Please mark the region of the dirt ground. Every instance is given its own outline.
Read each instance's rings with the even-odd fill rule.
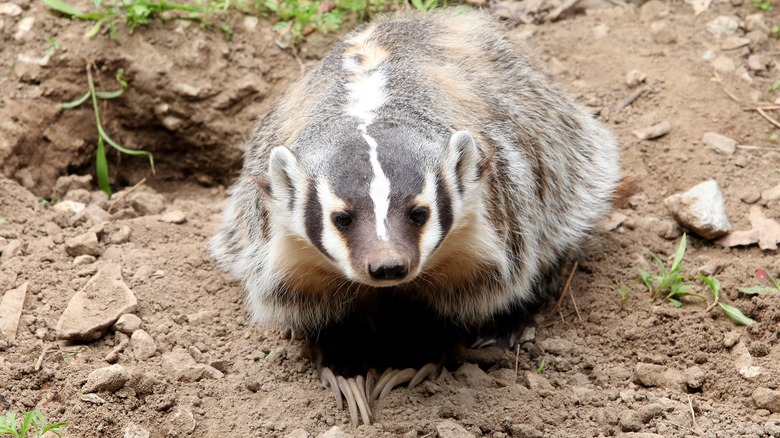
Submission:
[[[116,43],[104,36],[83,40],[90,23],[74,22],[48,14],[40,2],[12,0],[19,8],[6,7],[0,17],[0,159],[0,252],[0,293],[25,295],[17,332],[0,333],[0,411],[40,408],[50,420],[70,421],[66,437],[224,436],[229,437],[445,437],[458,436],[517,437],[632,436],[780,437],[780,294],[745,297],[736,288],[758,284],[756,269],[780,276],[780,256],[755,246],[727,249],[693,236],[684,262],[688,273],[713,273],[722,283],[724,298],[757,322],[749,327],[739,326],[695,299],[681,308],[654,301],[636,280],[639,269],[653,269],[648,250],[666,260],[674,253],[680,234],[663,202],[666,197],[713,178],[719,182],[733,229],[749,229],[748,210],[755,205],[769,218],[780,219],[780,201],[759,194],[780,184],[780,143],[770,138],[780,130],[753,110],[760,103],[780,105],[768,86],[780,77],[780,39],[767,37],[770,27],[780,24],[780,5],[766,13],[741,0],[714,3],[698,16],[683,2],[613,5],[542,25],[519,25],[513,31],[527,39],[547,68],[579,102],[591,108],[620,139],[624,174],[636,176],[642,191],[616,212],[626,216],[595,236],[560,308],[539,314],[519,351],[482,350],[473,354],[473,362],[411,390],[398,388],[374,407],[374,425],[354,427],[319,382],[298,341],[285,340],[276,328],[249,325],[241,291],[218,270],[203,248],[218,223],[227,187],[240,165],[240,147],[256,118],[302,69],[294,57],[274,43],[269,23],[233,14],[225,18],[236,31],[230,43],[220,34],[176,19],[125,35]],[[125,146],[153,151],[158,171],[152,176],[143,159],[109,155],[115,190],[126,188],[108,202],[93,183],[59,176],[91,174],[97,133],[89,109],[59,110],[55,104],[76,98],[86,91],[85,65],[89,60],[99,66],[99,89],[113,89],[115,69],[123,67],[131,86],[124,97],[100,106],[108,131]],[[116,265],[138,302],[125,310],[140,317],[143,336],[124,325],[105,328],[95,339],[67,342],[56,339],[58,322],[78,290],[94,300],[94,287],[108,287],[104,273]],[[701,140],[711,130],[756,147],[719,155]],[[314,35],[300,53],[304,68],[310,68],[334,37]],[[672,131],[656,140],[638,140],[633,131],[669,121]],[[79,214],[44,201],[40,199],[79,201],[89,207]],[[741,27],[720,26],[722,37],[707,30],[718,16],[732,16]],[[643,73],[644,82],[633,88],[626,83],[632,69]],[[98,381],[93,371],[113,365],[111,381]],[[621,109],[615,108],[640,87],[647,91]],[[15,320],[9,312],[0,313],[0,328]],[[629,290],[628,301],[621,306],[620,285]],[[91,232],[97,240],[73,243]],[[51,52],[46,36],[59,43]],[[146,183],[127,191],[145,176]]]

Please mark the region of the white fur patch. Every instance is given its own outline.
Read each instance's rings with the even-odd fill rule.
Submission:
[[[390,201],[390,182],[384,172],[378,159],[377,142],[368,134],[367,129],[374,120],[376,111],[384,104],[386,97],[384,91],[386,80],[384,73],[379,69],[370,72],[357,63],[354,57],[350,56],[343,59],[343,67],[354,75],[351,82],[346,85],[349,95],[349,103],[346,109],[347,114],[358,119],[360,123],[358,128],[369,147],[369,151],[373,174],[369,194],[373,202],[376,224],[377,237],[385,242],[389,239],[386,224]]]
[[[352,269],[350,261],[350,253],[349,248],[342,235],[336,228],[330,218],[330,213],[337,211],[342,211],[346,209],[346,204],[332,190],[328,182],[324,178],[320,178],[316,185],[317,195],[323,212],[322,223],[322,245],[325,249],[334,259],[341,271],[347,273],[354,278],[356,276]]]
[[[417,268],[421,270],[426,263],[427,259],[433,252],[442,237],[442,231],[439,214],[436,201],[437,191],[437,185],[436,176],[432,173],[426,174],[424,190],[416,198],[418,205],[426,206],[430,209],[431,215],[430,220],[427,221],[421,235],[419,244],[420,262]]]

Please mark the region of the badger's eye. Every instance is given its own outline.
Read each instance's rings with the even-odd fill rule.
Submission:
[[[416,206],[410,210],[409,214],[409,218],[412,223],[418,226],[421,226],[425,224],[429,216],[429,208],[421,206]]]
[[[352,215],[347,212],[337,212],[333,213],[331,217],[333,222],[339,230],[344,231],[350,228],[354,221]]]

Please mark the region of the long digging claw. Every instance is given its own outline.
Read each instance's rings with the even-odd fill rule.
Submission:
[[[349,384],[345,378],[341,376],[337,376],[338,386],[341,390],[345,397],[347,401],[348,408],[350,413],[351,421],[352,425],[356,427],[359,425],[358,414],[358,410],[354,395],[352,390]]]
[[[392,368],[387,368],[382,374],[378,380],[371,393],[370,400],[372,402],[377,400],[384,387],[387,383],[398,371]]]
[[[366,377],[365,384],[365,391],[367,401],[372,401],[371,395],[372,391],[377,380],[377,373],[375,369],[371,368],[368,372]]]
[[[333,394],[336,400],[336,404],[338,409],[343,410],[342,394],[340,389],[338,383],[337,379],[334,373],[328,367],[324,367],[320,369],[320,380],[326,388],[329,388]]]
[[[438,367],[435,363],[428,363],[417,371],[412,378],[408,384],[408,388],[412,389],[428,377],[436,372]]]
[[[412,368],[407,368],[394,374],[392,378],[388,380],[385,386],[381,391],[378,398],[380,400],[384,398],[394,387],[402,383],[410,381],[416,374],[416,370]]]
[[[358,377],[348,379],[347,381],[352,391],[364,425],[369,425],[371,422],[370,417],[371,413],[369,408],[367,399],[365,397],[365,390],[362,376],[356,376]]]

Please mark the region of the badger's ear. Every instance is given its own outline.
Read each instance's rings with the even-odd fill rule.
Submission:
[[[289,203],[295,200],[295,193],[303,187],[306,179],[304,173],[295,157],[287,147],[276,147],[271,152],[269,162],[269,172],[270,192],[271,196],[277,200]]]
[[[479,178],[480,172],[479,166],[480,162],[479,154],[476,143],[471,135],[468,131],[457,131],[450,137],[448,150],[449,160],[454,169],[457,179],[462,183],[467,183],[475,181]]]

